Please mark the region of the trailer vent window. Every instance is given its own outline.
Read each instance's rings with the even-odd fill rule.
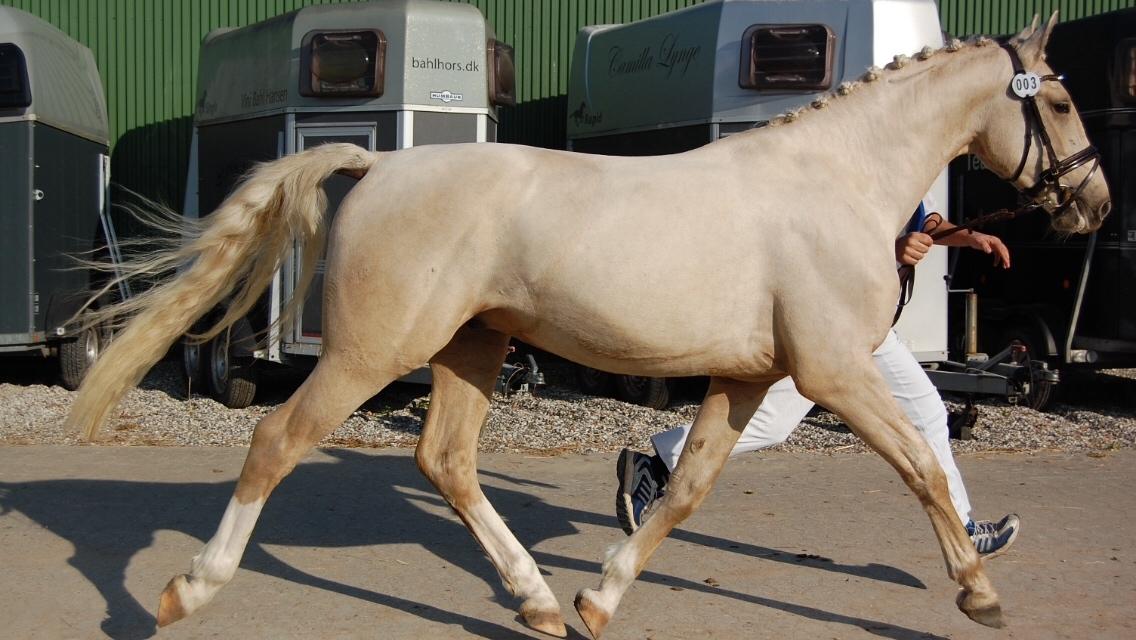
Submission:
[[[31,93],[23,54],[19,47],[10,43],[1,43],[0,48],[0,108],[23,108],[31,105]]]
[[[514,106],[516,101],[514,51],[513,47],[496,40],[490,40],[487,44],[487,58],[489,99],[493,104],[501,106]]]
[[[384,34],[379,30],[313,31],[304,36],[301,46],[301,65],[300,94],[304,96],[325,97],[376,97],[382,95],[384,86],[386,40]]]
[[[741,64],[739,72],[739,85],[743,88],[757,90],[823,90],[831,87],[832,79],[833,53],[835,36],[826,25],[810,24],[806,25],[753,25],[746,30],[742,39]]]

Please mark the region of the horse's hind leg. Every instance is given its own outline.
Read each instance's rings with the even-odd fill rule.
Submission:
[[[674,527],[695,511],[712,487],[741,432],[760,404],[768,388],[775,380],[758,383],[746,383],[719,378],[713,378],[674,471],[668,481],[666,494],[653,514],[634,534],[610,550],[603,564],[603,574],[599,590],[582,589],[575,598],[576,609],[594,638],[599,638],[615,611],[624,593],[640,572],[655,549]]]
[[[476,474],[477,439],[486,416],[495,382],[506,352],[508,337],[496,331],[468,328],[461,329],[447,347],[431,360],[433,383],[430,405],[416,453],[419,468],[451,506],[486,552],[510,592],[523,600],[519,611],[526,624],[536,630],[562,637],[567,633],[557,600],[543,579],[533,558],[516,539],[482,492]]]
[[[158,626],[164,626],[185,617],[208,602],[234,575],[265,501],[280,480],[290,472],[299,460],[318,440],[338,426],[363,402],[395,378],[397,374],[371,376],[345,373],[334,358],[325,354],[312,374],[287,402],[260,420],[255,430],[240,478],[215,535],[192,561],[190,572],[172,579],[161,595],[158,614]]]
[[[897,470],[903,480],[920,501],[929,517],[941,547],[950,577],[963,586],[956,603],[968,617],[987,626],[1002,628],[1003,624],[999,599],[986,575],[973,544],[960,522],[950,497],[945,474],[930,448],[894,402],[880,373],[870,360],[865,360],[863,366],[845,368],[822,377],[830,383],[814,387],[807,378],[797,381],[802,393],[833,411],[845,421],[853,431]]]

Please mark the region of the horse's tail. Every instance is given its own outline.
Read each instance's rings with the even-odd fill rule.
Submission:
[[[380,155],[350,144],[326,144],[258,166],[213,213],[200,221],[185,220],[161,225],[185,238],[173,248],[134,260],[119,268],[114,284],[123,279],[152,278],[182,266],[183,270],[143,294],[84,316],[86,323],[103,322],[128,315],[126,326],[89,370],[73,404],[67,422],[70,427],[82,431],[88,440],[93,439],[102,423],[121,399],[194,323],[233,293],[224,316],[198,338],[204,340],[220,333],[250,311],[296,240],[303,241],[303,281],[299,283],[283,316],[290,317],[304,296],[325,238],[324,213],[328,202],[320,184],[336,171],[361,178]]]

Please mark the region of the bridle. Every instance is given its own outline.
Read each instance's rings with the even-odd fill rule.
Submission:
[[[964,230],[976,229],[991,223],[1004,221],[1042,209],[1049,194],[1057,194],[1057,205],[1050,213],[1051,217],[1058,215],[1070,206],[1085,188],[1099,169],[1100,163],[1100,153],[1092,144],[1062,160],[1058,160],[1035,99],[1043,81],[1062,81],[1063,76],[1052,74],[1040,76],[1031,72],[1026,72],[1016,49],[1010,43],[1000,43],[1010,57],[1014,73],[1010,88],[1011,92],[1021,101],[1023,117],[1026,123],[1022,155],[1015,172],[1006,180],[1012,184],[1020,178],[1027,164],[1030,151],[1035,137],[1039,138],[1046,155],[1049,166],[1040,173],[1034,186],[1019,190],[1026,202],[1014,210],[1003,209],[984,215],[964,224],[930,235],[936,240]],[[1060,178],[1092,161],[1092,168],[1075,188],[1060,184]]]
[[[1040,173],[1034,186],[1019,190],[1025,202],[1016,209],[1002,209],[977,217],[970,221],[941,231],[929,233],[933,241],[963,231],[971,231],[995,222],[1007,221],[1043,209],[1049,194],[1057,194],[1057,203],[1049,215],[1057,216],[1070,206],[1085,188],[1100,167],[1100,153],[1092,144],[1062,160],[1058,160],[1035,99],[1043,81],[1062,81],[1062,76],[1055,74],[1041,76],[1025,70],[1017,51],[1010,43],[999,44],[1010,57],[1014,73],[1010,87],[1011,92],[1021,101],[1025,127],[1024,144],[1021,159],[1015,171],[1007,180],[1012,184],[1020,178],[1027,164],[1034,137],[1040,138],[1049,166]],[[914,266],[904,266],[899,269],[901,293],[892,325],[896,323],[913,293]],[[1059,183],[1061,178],[1089,162],[1094,164],[1075,189]]]
[[[1050,167],[1042,171],[1035,185],[1022,191],[1026,197],[1035,200],[1048,191],[1053,191],[1066,197],[1058,203],[1058,211],[1064,210],[1085,187],[1099,167],[1100,156],[1098,150],[1091,145],[1061,161],[1057,158],[1037,105],[1036,95],[1040,87],[1039,81],[1061,81],[1064,77],[1053,73],[1040,77],[1025,71],[1016,49],[1005,42],[1001,47],[1009,54],[1014,70],[1014,82],[1033,83],[1033,87],[1023,87],[1024,95],[1015,91],[1022,99],[1022,109],[1026,124],[1025,141],[1022,157],[1015,172],[1008,180],[1012,183],[1018,179],[1025,168],[1035,129],[1045,149]],[[1091,160],[1095,164],[1075,190],[1061,185],[1058,180]],[[1031,79],[1037,78],[1037,84]]]

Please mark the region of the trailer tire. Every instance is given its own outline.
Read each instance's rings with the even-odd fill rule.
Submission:
[[[85,329],[75,338],[60,343],[59,352],[60,378],[63,387],[69,390],[76,390],[82,382],[87,372],[97,359],[102,351],[104,340],[100,327],[94,326]]]
[[[207,349],[208,343],[201,343],[191,342],[183,337],[182,344],[182,371],[186,389],[187,397],[202,389],[205,381],[205,370],[203,364],[203,356]]]
[[[230,408],[245,408],[252,404],[255,397],[257,386],[257,375],[254,358],[250,355],[240,353],[235,350],[231,337],[247,334],[247,319],[242,319],[236,325],[221,333],[205,345],[205,352],[208,358],[206,376],[210,394],[214,399]]]
[[[576,379],[577,385],[580,391],[586,394],[594,396],[608,396],[613,392],[615,375],[596,369],[577,364],[576,369]]]
[[[191,396],[193,392],[209,394],[205,362],[205,357],[209,350],[209,342],[192,342],[184,335],[181,341],[182,355],[182,371],[187,397]],[[212,325],[216,319],[207,317],[192,325],[190,334],[199,334]]]
[[[671,381],[667,378],[658,378],[638,376],[620,375],[615,377],[616,396],[623,401],[655,409],[663,409],[667,407],[670,401]]]
[[[1045,411],[1050,405],[1054,399],[1054,383],[1044,379],[1042,373],[1030,365],[1031,361],[1044,359],[1045,355],[1041,355],[1040,346],[1045,343],[1031,331],[1022,327],[1018,327],[1007,333],[1007,344],[1020,344],[1025,347],[1025,354],[1019,363],[1027,368],[1030,376],[1029,383],[1029,391],[1024,398],[1021,404],[1037,411]]]
[[[1054,390],[1055,385],[1052,382],[1041,380],[1039,376],[1033,375],[1031,381],[1030,392],[1027,396],[1027,406],[1037,411],[1045,411],[1049,408],[1055,397]]]

